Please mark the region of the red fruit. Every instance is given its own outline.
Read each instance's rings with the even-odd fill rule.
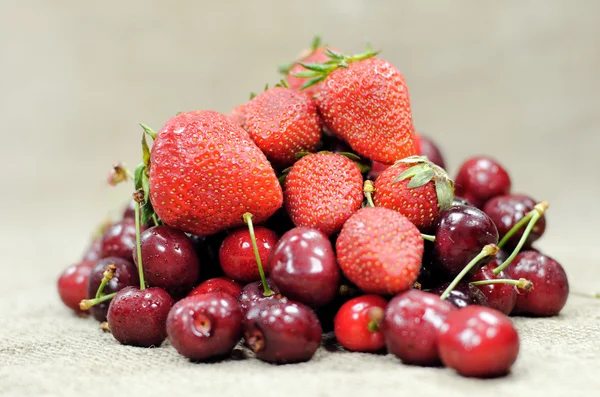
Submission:
[[[453,184],[444,170],[424,158],[415,156],[397,162],[381,173],[374,183],[373,201],[375,205],[395,210],[405,216],[422,231],[427,232],[432,230],[439,216],[439,212],[451,207],[453,198]]]
[[[390,165],[387,165],[373,160],[372,164],[371,169],[369,172],[369,177],[368,179],[372,180],[376,180],[383,171],[390,167]]]
[[[517,287],[511,284],[485,284],[474,286],[477,288],[486,296],[489,307],[490,307],[499,311],[506,315],[510,314],[514,308],[516,303],[518,294]],[[479,269],[473,276],[470,281],[483,281],[501,279],[508,279],[507,274],[503,271],[496,275],[492,272],[499,266],[496,261],[492,261]]]
[[[360,208],[363,200],[363,180],[359,167],[348,158],[342,155],[330,153],[318,153],[305,156],[294,164],[285,180],[284,199],[285,207],[291,219],[296,226],[306,226],[318,229],[327,235],[337,233],[342,227],[346,220]]]
[[[265,221],[282,205],[282,191],[273,169],[259,148],[248,138],[245,131],[225,116],[213,111],[195,111],[182,113],[170,119],[157,136],[152,147],[149,181],[151,202],[155,211],[165,224],[193,234],[204,236],[245,224],[241,216],[247,212],[251,213],[256,224]]]
[[[416,154],[414,143],[414,132],[408,91],[402,74],[390,63],[377,57],[349,63],[347,67],[337,68],[325,79],[317,98],[317,106],[328,129],[349,143],[352,148],[361,155],[386,164],[391,164],[400,159]]]
[[[508,273],[515,279],[525,278],[533,283],[533,289],[528,292],[521,292],[517,297],[517,301],[512,314],[521,314],[544,317],[557,315],[565,305],[568,298],[569,290],[569,286],[567,276],[562,266],[555,260],[547,256],[535,251],[524,251],[515,257],[514,262],[508,269]]]
[[[98,260],[102,257],[102,237],[97,237],[92,240],[87,248],[84,253],[81,262],[94,262]]]
[[[467,200],[473,205],[480,208],[491,198],[509,193],[511,188],[511,180],[506,170],[496,161],[488,157],[474,157],[465,161],[461,166],[455,180],[455,194]]]
[[[227,116],[228,117],[237,124],[241,127],[244,128],[245,124],[247,103],[246,103],[233,108]]]
[[[397,294],[410,288],[416,280],[419,272],[424,249],[424,243],[419,231],[407,218],[395,211],[380,207],[371,208],[367,207],[361,209],[348,219],[344,225],[336,243],[337,259],[339,265],[345,276],[362,290],[368,293],[379,294]]]
[[[429,137],[419,136],[419,142],[420,148],[419,155],[426,157],[433,163],[437,165],[442,168],[445,168],[445,162],[441,152],[435,143]]]
[[[132,250],[135,246],[136,239],[135,220],[131,218],[124,218],[123,220],[111,225],[104,231],[101,242],[102,247],[101,254],[101,258],[110,257],[118,257],[132,261]],[[145,230],[145,227],[141,226],[141,231]]]
[[[294,163],[296,153],[303,152],[315,152],[321,137],[321,121],[318,114],[315,101],[306,93],[282,87],[275,87],[261,93],[249,102],[246,107],[245,128],[250,136],[267,157],[274,167],[281,168],[289,166]]]
[[[58,291],[61,299],[64,304],[71,309],[77,312],[82,312],[79,306],[79,304],[82,300],[87,298],[87,286],[89,275],[94,264],[94,262],[89,262],[85,261],[75,265],[68,267],[60,276],[57,283]]]
[[[382,324],[382,332],[384,336],[387,350],[407,364],[430,365],[435,364],[439,361],[438,348],[438,330],[442,325],[447,315],[457,309],[447,301],[441,301],[437,295],[413,289],[393,298],[387,306]]]
[[[440,330],[438,339],[439,351],[442,361],[445,365],[456,370],[460,375],[475,377],[492,377],[506,374],[517,358],[519,350],[519,337],[510,319],[496,310],[479,306],[469,306],[466,308],[454,311],[449,314]]]
[[[129,286],[119,291],[112,300],[108,310],[107,319],[110,331],[117,341],[126,345],[145,347],[160,346],[167,336],[166,327],[166,321],[170,310],[175,302],[165,290],[155,287],[141,290],[137,287]]]
[[[351,299],[342,305],[335,316],[334,321],[334,331],[337,341],[345,348],[352,351],[367,352],[375,352],[383,349],[384,345],[383,335],[380,329],[380,327],[387,301],[381,297],[376,295],[364,295]]]
[[[318,47],[311,50],[306,50],[298,58],[300,62],[307,63],[320,63],[329,61],[331,59],[325,54],[327,47]],[[290,89],[300,90],[303,84],[307,82],[309,78],[296,77],[295,74],[308,70],[297,62],[296,61],[289,71],[287,77],[287,82]],[[318,93],[322,84],[323,83],[318,83],[303,90],[308,94],[312,96]],[[306,55],[307,51],[309,55]],[[336,51],[338,50],[332,49]]]
[[[198,295],[214,292],[222,292],[227,294],[237,299],[237,297],[240,293],[242,289],[242,286],[233,280],[226,277],[218,277],[207,280],[203,282],[191,291],[188,295],[188,297]]]
[[[219,260],[222,268],[227,276],[241,283],[249,283],[255,281],[260,280],[260,274],[257,265],[248,228],[241,228],[234,231],[225,238],[219,250]],[[262,265],[266,275],[269,272],[268,259],[279,239],[279,235],[267,228],[258,226],[254,228],[256,241]]]

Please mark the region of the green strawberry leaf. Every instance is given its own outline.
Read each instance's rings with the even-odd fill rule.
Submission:
[[[143,163],[146,168],[146,175],[150,165],[150,151],[146,138],[146,134],[142,134],[142,143],[143,159]]]
[[[347,152],[340,152],[337,154],[339,154],[346,157],[350,159],[350,160],[359,161],[361,160],[360,156],[356,155],[355,153]]]
[[[142,123],[138,123],[143,129],[145,133],[151,136],[153,138],[151,139],[156,139],[157,134],[153,129],[146,125]]]
[[[396,183],[402,181],[406,179],[412,178],[418,174],[419,174],[429,169],[431,169],[428,164],[424,163],[420,163],[410,168],[409,168],[404,171],[393,180],[393,183]]]
[[[316,71],[308,70],[304,71],[303,71],[293,74],[294,77],[301,78],[311,78],[316,77],[321,75],[321,73]]]
[[[448,178],[442,178],[444,177],[435,180],[435,185],[437,198],[440,211],[450,208],[452,204],[454,197],[454,186],[453,181]]]
[[[355,162],[355,163],[359,169],[362,175],[363,174],[368,172],[372,169],[371,168],[369,165],[358,162]]]
[[[312,45],[311,43],[311,48],[313,52],[318,49],[321,45],[322,44],[322,40],[320,36],[318,35],[316,35],[313,40]]]
[[[326,55],[335,60],[339,60],[344,59],[344,55],[340,53],[334,51],[329,48],[327,48],[326,51]]]
[[[430,168],[426,170],[415,175],[410,181],[407,186],[409,188],[415,188],[420,187],[426,184],[432,180],[434,176],[434,171]]]
[[[286,75],[288,74],[295,63],[288,63],[284,64],[280,64],[278,67],[278,72],[281,74]]]
[[[249,100],[250,100],[254,99],[257,95],[256,93],[252,92],[249,94]]]
[[[148,223],[153,217],[155,214],[153,207],[150,201],[151,200],[147,200],[144,205],[141,206],[141,223],[144,224]]]
[[[300,90],[303,90],[312,86],[324,80],[328,76],[324,75],[321,75],[304,83],[300,88]]]
[[[303,151],[301,152],[297,152],[295,155],[296,160],[298,160],[308,155],[313,154],[310,152]],[[291,167],[288,168],[283,171],[283,172],[288,171]]]
[[[135,189],[138,190],[143,188],[142,185],[142,178],[146,173],[146,167],[144,163],[140,163],[136,168],[134,172],[134,179]]]

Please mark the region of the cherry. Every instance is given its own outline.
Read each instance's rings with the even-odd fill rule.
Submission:
[[[94,264],[94,262],[84,261],[78,264],[68,267],[60,276],[57,283],[58,291],[62,302],[68,307],[76,312],[84,312],[79,308],[79,303],[87,297],[87,287],[89,275]]]
[[[197,256],[202,265],[201,280],[206,280],[217,277],[222,277],[224,273],[219,262],[219,250],[221,245],[227,234],[225,231],[208,236],[197,236],[189,233],[188,236],[192,242]]]
[[[102,241],[101,237],[93,239],[85,251],[82,258],[82,262],[91,262],[93,263],[102,258]]]
[[[485,296],[489,307],[499,311],[506,315],[510,314],[516,303],[518,293],[517,288],[514,284],[506,283],[500,283],[496,284],[475,285]],[[508,279],[509,278],[503,270],[497,275],[493,272],[501,263],[494,261],[483,266],[471,277],[471,281],[482,281]]]
[[[307,227],[297,227],[284,234],[278,243],[269,259],[272,280],[284,296],[312,306],[322,306],[333,300],[339,287],[340,273],[331,243],[326,235],[316,229]]]
[[[511,188],[511,181],[507,172],[501,165],[491,158],[490,157],[474,157],[465,161],[461,166],[455,180],[455,194],[466,199],[480,209],[490,198],[509,193]]]
[[[226,293],[220,292],[196,295],[185,298],[175,304],[169,313],[167,320],[167,332],[170,342],[180,354],[192,360],[198,361],[221,357],[229,354],[240,340],[242,332],[242,313],[235,299]]]
[[[424,136],[420,134],[420,155],[428,158],[432,162],[442,168],[445,168],[445,162],[443,157],[438,147],[432,139]]]
[[[273,300],[280,300],[284,297],[280,293],[278,288],[274,284],[271,279],[267,279],[266,282],[272,293],[268,295],[265,295],[265,291],[262,282],[258,281],[248,284],[243,287],[237,298],[237,300],[243,313],[245,313],[250,309],[259,303],[266,300],[268,301]]]
[[[264,225],[268,228],[272,230],[279,235],[282,235],[289,230],[295,227],[295,226],[284,207],[281,207],[266,221]]]
[[[122,218],[123,219],[129,218],[130,219],[135,219],[135,208],[136,202],[135,200],[131,200],[126,206],[123,211]]]
[[[510,319],[498,311],[493,309],[475,306],[465,308],[451,312],[447,317],[439,332],[438,343],[440,356],[443,363],[463,376],[478,377],[494,377],[506,374],[517,358],[519,350],[519,337]]]
[[[228,294],[236,299],[242,290],[242,286],[233,280],[226,277],[219,277],[207,280],[203,282],[191,291],[188,295],[188,297],[191,296],[208,293],[215,292],[222,292]]]
[[[219,257],[221,266],[225,274],[229,277],[241,283],[247,283],[260,280],[260,274],[257,265],[253,249],[250,233],[247,228],[241,228],[235,230],[224,239],[219,250]],[[258,226],[254,228],[254,232],[261,261],[265,266],[265,273],[269,274],[269,267],[267,261],[279,238],[277,234],[266,227]]]
[[[192,243],[185,233],[168,226],[157,226],[146,229],[140,236],[140,246],[143,263],[144,279],[150,286],[162,288],[174,297],[184,296],[196,285],[200,272],[200,264]],[[132,250],[134,263],[138,265],[137,249]]]
[[[461,205],[468,206],[473,206],[469,201],[463,198],[456,196],[455,196],[453,200],[452,206],[457,206]]]
[[[513,311],[514,314],[520,314],[544,317],[557,315],[565,305],[569,294],[569,286],[567,276],[562,266],[555,260],[547,256],[535,251],[525,251],[517,255],[512,265],[508,269],[508,273],[514,278],[525,278],[533,283],[533,289],[529,292],[525,292],[518,295],[515,307]]]
[[[438,331],[447,315],[457,309],[447,301],[440,300],[438,296],[430,293],[418,290],[409,290],[393,298],[387,306],[382,325],[382,330],[388,352],[393,354],[407,364],[432,365],[439,362],[437,345]]]
[[[256,355],[260,359],[267,362],[283,364],[307,361],[312,357],[320,345],[322,336],[322,328],[316,315],[308,306],[285,299],[278,301],[265,301],[261,302],[248,311],[244,317],[243,324],[245,342]]]
[[[108,257],[99,260],[93,267],[90,272],[87,287],[87,297],[91,299],[95,298],[99,287],[102,281],[104,272],[109,265],[113,264],[115,268],[114,276],[106,285],[103,292],[106,295],[117,292],[125,287],[139,285],[139,279],[138,272],[135,265],[129,261],[122,258],[114,257]],[[101,322],[106,321],[107,314],[110,301],[105,301],[92,306],[89,310],[96,320]]]
[[[498,244],[498,232],[492,220],[482,211],[474,207],[458,205],[441,212],[437,222],[433,256],[434,263],[446,273],[453,276],[459,274],[468,262],[478,255],[486,244]],[[475,272],[477,268],[488,262],[490,258],[486,257],[473,268],[471,273]]]
[[[126,218],[121,221],[111,225],[106,229],[102,237],[102,257],[118,257],[132,261],[132,250],[134,249],[136,241],[135,222],[134,218]]]
[[[141,290],[137,287],[130,286],[122,289],[115,295],[110,304],[107,316],[108,325],[112,334],[121,344],[144,347],[159,346],[167,336],[166,329],[166,323],[169,312],[174,303],[173,298],[162,288],[154,287]]]
[[[476,287],[466,282],[459,282],[449,294],[446,300],[458,308],[463,308],[469,305],[489,306],[486,296]],[[451,283],[446,283],[430,291],[432,293],[439,296],[443,294],[450,284]]]
[[[376,295],[364,295],[349,300],[341,306],[334,318],[334,331],[337,341],[345,348],[352,351],[367,352],[375,352],[381,350],[384,346],[383,334],[380,330],[380,326],[384,315],[384,310],[387,304],[385,299]]]
[[[497,227],[500,237],[504,237],[511,229],[535,207],[536,201],[526,195],[514,194],[509,194],[495,197],[486,202],[483,208],[484,212],[490,217]],[[544,215],[536,222],[528,236],[524,246],[529,247],[535,241],[541,237],[545,230],[546,224]],[[520,228],[507,242],[507,247],[514,248],[518,244],[524,232],[524,228]]]

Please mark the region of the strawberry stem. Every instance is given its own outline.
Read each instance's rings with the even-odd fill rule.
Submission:
[[[252,214],[247,212],[243,216],[243,221],[247,224],[251,239],[253,249],[263,288],[264,291],[263,296],[269,296],[273,295],[273,291],[269,288],[263,268],[256,241],[252,219]]]
[[[450,284],[440,297],[441,300],[445,300],[449,295],[450,293],[462,279],[478,262],[484,258],[496,255],[499,249],[495,244],[489,244],[484,246],[480,253],[471,260],[455,278]]]
[[[139,274],[140,286],[140,290],[144,290],[146,287],[144,276],[143,267],[143,262],[141,250],[140,225],[140,220],[141,216],[140,211],[140,200],[143,201],[144,199],[144,195],[143,190],[139,190],[134,193],[135,207],[135,218],[136,240],[136,247],[138,270]]]
[[[363,188],[364,195],[367,201],[367,206],[371,207],[375,207],[374,203],[372,199],[372,194],[374,191],[374,186],[372,181],[368,180],[367,179],[364,183]]]
[[[480,285],[499,284],[510,284],[514,285],[518,288],[527,291],[527,292],[533,289],[533,283],[527,279],[521,278],[517,280],[509,279],[496,279],[484,280],[471,282],[469,283],[476,286]]]
[[[91,299],[85,299],[81,301],[79,305],[81,310],[87,310],[93,306],[100,303],[107,301],[113,298],[116,294],[116,292],[113,293],[100,296],[102,297]]]
[[[520,251],[527,240],[531,231],[537,222],[548,208],[548,204],[545,200],[535,205],[534,209],[527,214],[523,219],[527,218],[527,216],[531,215],[526,228],[522,236],[517,245],[511,254],[501,265],[494,269],[493,273],[496,275],[508,267]],[[517,227],[522,220],[521,220],[512,228],[502,240],[505,242],[507,236],[510,238],[509,234]]]
[[[421,237],[425,240],[432,242],[435,242],[435,236],[431,235],[429,235],[421,233]]]

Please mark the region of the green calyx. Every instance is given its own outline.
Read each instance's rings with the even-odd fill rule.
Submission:
[[[346,68],[351,62],[356,62],[376,56],[381,51],[375,51],[368,45],[366,51],[362,53],[351,55],[347,55],[339,53],[327,48],[325,54],[331,59],[323,63],[311,63],[297,62],[302,66],[308,70],[294,74],[295,77],[302,78],[310,78],[300,89],[305,89],[322,81],[333,71],[341,67]]]
[[[431,162],[425,156],[411,156],[395,162],[405,164],[415,164],[407,169],[395,178],[392,183],[396,183],[408,179],[410,180],[407,187],[411,189],[423,186],[433,180],[435,186],[439,209],[441,211],[451,207],[454,197],[454,183],[447,173],[444,169]]]
[[[145,224],[152,218],[156,226],[160,223],[155,213],[150,200],[149,199],[149,191],[150,187],[149,180],[150,158],[150,149],[146,137],[147,134],[153,139],[155,139],[157,135],[151,128],[141,123],[139,124],[144,130],[141,141],[142,149],[142,161],[136,168],[134,174],[135,190],[143,192],[143,200],[139,201],[141,216],[141,223]]]
[[[310,51],[302,54],[301,58],[303,58],[310,55],[320,48],[323,45],[321,37],[317,34],[313,39],[311,44]],[[280,64],[278,67],[278,72],[284,75],[288,75],[293,66],[299,62],[297,60],[289,63]]]

